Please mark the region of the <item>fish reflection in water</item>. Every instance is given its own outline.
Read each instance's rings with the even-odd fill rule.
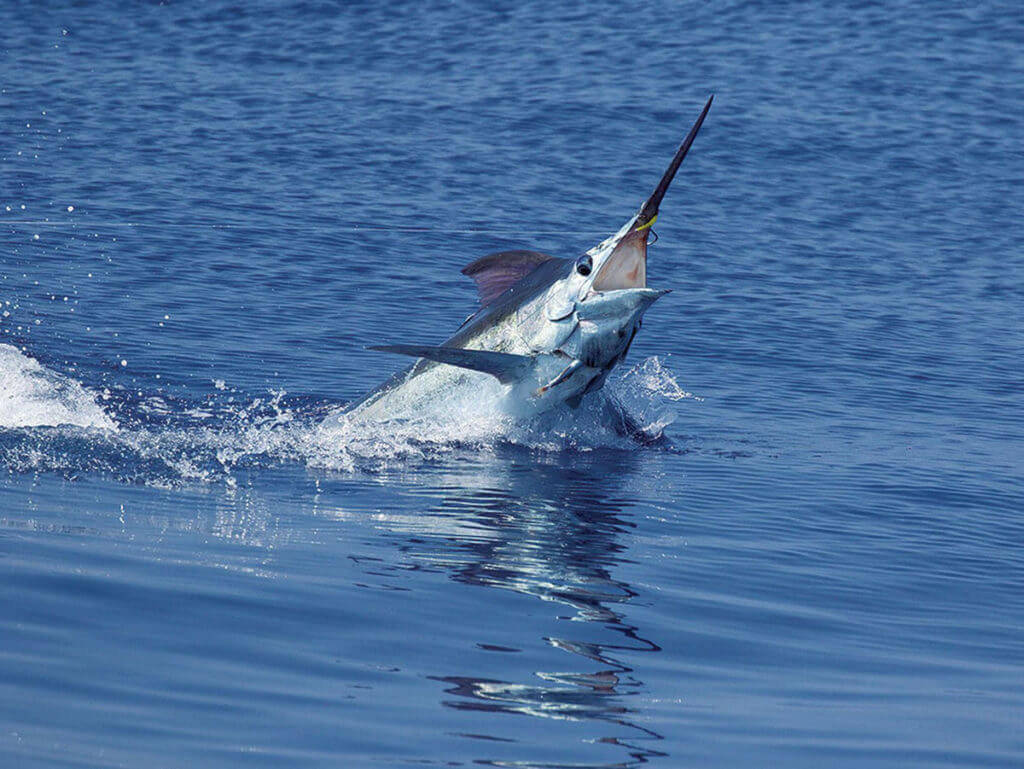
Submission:
[[[638,724],[641,715],[627,705],[627,697],[645,689],[627,658],[638,652],[655,652],[661,649],[627,621],[624,605],[637,594],[628,584],[611,576],[615,566],[624,560],[625,546],[618,540],[631,525],[626,514],[630,502],[623,492],[634,458],[618,451],[612,456],[573,455],[569,458],[527,459],[483,464],[444,478],[442,500],[415,518],[389,522],[389,529],[413,536],[401,545],[416,559],[444,569],[458,582],[527,594],[572,610],[557,617],[572,623],[573,634],[542,639],[549,645],[590,663],[584,669],[573,671],[535,671],[528,682],[451,674],[432,677],[447,684],[445,705],[456,710],[527,715],[547,719],[614,723],[618,736],[601,736],[591,741],[624,746],[631,760],[599,766],[632,766],[662,755],[652,747],[662,736]],[[575,636],[594,623],[618,636],[609,642],[581,639]],[[511,763],[517,766],[560,766],[564,764]],[[513,648],[478,645],[498,651],[519,651]]]

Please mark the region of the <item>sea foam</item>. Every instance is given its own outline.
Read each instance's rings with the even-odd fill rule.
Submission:
[[[578,409],[559,408],[527,420],[513,419],[479,399],[475,409],[463,403],[419,419],[396,422],[367,422],[346,413],[342,405],[288,399],[282,391],[240,404],[235,398],[204,400],[201,412],[189,401],[156,399],[125,401],[114,391],[103,409],[86,386],[50,370],[10,345],[0,345],[0,463],[17,472],[95,473],[156,486],[218,482],[233,484],[242,474],[261,468],[295,463],[321,471],[373,473],[401,466],[411,467],[462,452],[476,454],[512,446],[539,453],[588,452],[600,449],[636,450],[638,443],[620,434],[609,422],[604,400],[613,399],[647,435],[657,437],[674,416],[673,401],[687,396],[661,361],[651,357],[613,378],[602,392],[585,400]],[[144,408],[139,404],[154,403],[160,407]]]
[[[98,404],[94,395],[77,382],[49,369],[11,345],[0,344],[0,428],[14,428],[70,425],[83,428],[95,428],[112,431],[117,429],[116,424]]]

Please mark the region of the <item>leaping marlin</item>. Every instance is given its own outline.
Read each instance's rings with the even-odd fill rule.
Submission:
[[[564,403],[575,409],[586,394],[600,390],[612,368],[624,358],[640,326],[642,316],[655,300],[669,292],[646,287],[647,241],[664,196],[705,119],[712,102],[710,97],[650,197],[620,230],[573,261],[533,251],[515,250],[486,255],[461,270],[477,283],[481,308],[443,345],[400,344],[376,346],[369,349],[412,356],[420,359],[354,404],[347,412],[348,416],[376,420],[415,419],[443,404],[456,405],[465,401],[494,400],[504,412],[520,417],[539,413]]]

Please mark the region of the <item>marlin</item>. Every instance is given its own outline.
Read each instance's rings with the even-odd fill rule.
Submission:
[[[711,96],[649,198],[618,231],[574,260],[559,258],[535,251],[517,250],[486,254],[461,270],[476,282],[481,307],[442,345],[400,344],[373,346],[368,349],[418,358],[417,362],[373,390],[346,411],[349,417],[376,421],[415,420],[446,406],[458,410],[485,402],[514,417],[528,417],[563,405],[576,409],[584,397],[601,389],[612,369],[625,358],[648,308],[669,290],[647,288],[647,244],[663,198],[700,129],[713,101]],[[620,410],[619,423],[628,434],[636,430]]]

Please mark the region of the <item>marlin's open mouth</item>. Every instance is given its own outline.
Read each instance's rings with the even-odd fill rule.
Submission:
[[[650,227],[639,229],[633,229],[622,239],[600,269],[591,286],[593,292],[602,292],[646,287],[647,238]]]

